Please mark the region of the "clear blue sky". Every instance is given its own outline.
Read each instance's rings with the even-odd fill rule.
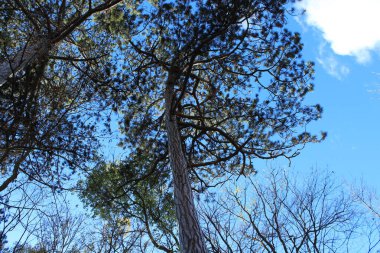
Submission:
[[[300,4],[307,10],[303,17],[289,18],[290,29],[301,32],[301,36],[305,45],[304,52],[305,59],[314,61],[316,65],[315,91],[307,96],[306,103],[320,103],[325,110],[321,120],[310,125],[308,129],[315,132],[323,130],[328,132],[328,137],[322,144],[309,144],[293,162],[291,166],[298,170],[307,169],[311,167],[327,168],[336,172],[338,178],[344,178],[351,182],[356,179],[362,179],[380,192],[380,122],[380,30],[378,26],[380,22],[380,15],[376,12],[380,11],[380,0],[362,0],[360,6],[356,0],[305,0]]]

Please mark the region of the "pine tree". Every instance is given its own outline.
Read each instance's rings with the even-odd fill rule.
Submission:
[[[121,0],[113,0],[99,1],[95,0],[83,1],[74,0],[48,1],[42,1],[8,0],[1,3],[0,10],[2,17],[0,21],[1,26],[0,33],[2,40],[0,44],[2,49],[0,57],[0,86],[4,84],[8,78],[16,75],[20,71],[25,70],[26,67],[44,60],[50,56],[52,50],[65,40],[70,40],[70,35],[93,15],[111,8],[123,1]]]
[[[121,0],[103,1],[35,1],[9,0],[1,3],[0,14],[0,60],[0,157],[2,177],[0,184],[0,191],[4,191],[11,183],[16,181],[20,174],[24,176],[23,180],[38,182],[48,185],[54,188],[62,186],[78,168],[85,168],[88,163],[96,160],[99,143],[96,137],[96,129],[101,128],[97,122],[112,101],[108,100],[107,90],[104,85],[110,81],[108,64],[110,51],[105,45],[112,46],[107,34],[97,31],[94,22],[90,20],[91,16],[107,10],[111,12]],[[130,8],[125,1],[122,7]]]
[[[302,103],[306,94],[313,90],[313,64],[302,60],[302,46],[299,33],[294,33],[285,28],[287,1],[260,0],[254,1],[232,1],[210,0],[181,2],[161,1],[142,5],[136,18],[138,34],[124,41],[115,53],[121,60],[113,75],[118,76],[113,83],[115,89],[123,92],[124,99],[118,99],[120,111],[124,114],[123,126],[125,139],[122,145],[142,157],[149,155],[153,161],[160,159],[163,151],[170,167],[176,215],[179,226],[180,247],[182,252],[207,252],[195,207],[193,191],[201,192],[208,188],[221,183],[233,176],[248,175],[256,172],[254,165],[256,159],[291,158],[296,156],[307,142],[319,142],[320,138],[305,131],[305,127],[309,122],[320,118],[322,110],[319,105],[309,106]],[[165,152],[156,147],[166,146]]]

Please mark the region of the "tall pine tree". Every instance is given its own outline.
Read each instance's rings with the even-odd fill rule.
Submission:
[[[209,0],[180,2],[158,1],[143,4],[138,11],[137,21],[139,33],[125,40],[114,54],[119,60],[115,73],[113,83],[120,109],[125,117],[121,123],[125,136],[122,145],[129,149],[134,158],[149,157],[149,161],[155,164],[160,161],[166,161],[159,171],[172,171],[169,175],[172,189],[179,228],[180,247],[182,252],[207,252],[194,202],[193,191],[201,192],[209,187],[221,183],[230,177],[255,173],[254,163],[256,159],[291,158],[296,156],[307,142],[318,142],[324,135],[318,137],[305,131],[305,127],[309,122],[320,118],[322,110],[319,105],[312,106],[304,105],[303,100],[306,94],[313,90],[313,64],[302,59],[302,45],[299,33],[294,33],[285,28],[287,1],[262,0],[238,1]],[[139,176],[138,181],[148,177]],[[152,170],[158,169],[153,165]]]

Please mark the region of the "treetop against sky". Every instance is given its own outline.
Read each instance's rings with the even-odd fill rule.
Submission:
[[[203,6],[194,0],[192,4],[177,2],[158,3],[140,16],[131,15],[129,8],[119,5],[111,11],[100,14],[92,24],[100,23],[93,35],[89,26],[84,25],[60,36],[62,40],[58,49],[51,45],[40,53],[31,47],[18,57],[16,46],[14,59],[29,55],[13,76],[2,88],[3,104],[16,112],[3,115],[5,122],[19,122],[13,138],[8,143],[30,144],[32,151],[37,146],[41,158],[32,171],[26,155],[19,157],[19,149],[9,149],[9,165],[17,157],[25,180],[35,180],[40,183],[47,179],[59,186],[63,168],[74,165],[66,162],[72,153],[78,164],[97,157],[88,155],[97,147],[93,139],[78,138],[95,132],[79,114],[83,108],[88,108],[99,100],[104,107],[112,106],[122,115],[121,127],[126,139],[120,144],[131,151],[124,163],[98,166],[100,176],[95,175],[92,189],[101,190],[98,179],[106,180],[111,167],[126,180],[119,189],[126,193],[126,185],[132,185],[127,192],[136,190],[135,183],[141,181],[139,188],[147,190],[157,185],[157,195],[161,194],[163,182],[174,189],[167,192],[168,202],[176,206],[176,215],[179,221],[181,245],[191,251],[193,236],[198,237],[196,247],[205,251],[194,205],[192,191],[201,193],[217,179],[223,180],[226,176],[254,174],[265,166],[257,167],[257,158],[270,159],[279,157],[294,158],[307,142],[319,142],[319,137],[308,134],[327,130],[330,136],[324,142],[307,146],[294,161],[294,166],[300,170],[315,165],[322,167],[328,166],[340,175],[377,180],[379,165],[379,118],[380,104],[377,45],[380,37],[377,33],[377,12],[380,4],[375,1],[316,1],[306,0],[297,3],[298,7],[307,10],[303,16],[285,16],[284,1],[208,1],[211,5]],[[53,30],[63,24],[59,15],[47,20],[57,21],[57,25],[45,24],[37,9],[30,8],[37,19],[25,10],[19,11],[42,32],[57,34]],[[110,58],[88,57],[101,51],[91,51],[101,44]],[[46,126],[43,117],[55,120],[51,129],[35,131],[36,126]],[[14,169],[0,190],[5,190],[18,176]],[[41,136],[27,133],[20,139],[17,130],[31,129]],[[93,148],[81,154],[77,152],[76,143]],[[41,170],[52,160],[57,171]],[[316,78],[314,82],[314,64],[304,62],[304,58],[316,61]],[[59,55],[66,48],[72,48],[70,57]],[[62,87],[61,97],[54,96],[57,87]],[[89,59],[69,58],[78,53]],[[58,152],[47,152],[47,143]],[[289,30],[282,27],[287,20],[291,24]],[[119,45],[119,50],[105,50],[112,46]],[[322,110],[319,103],[325,108],[324,117],[320,120]],[[70,149],[59,150],[65,142]],[[117,39],[129,29],[132,33]],[[67,61],[67,65],[59,65],[61,60]],[[31,32],[28,37],[38,41]],[[117,174],[109,180],[119,180]],[[197,227],[197,234],[189,227]],[[122,61],[117,61],[116,56],[122,56]],[[42,8],[51,11],[48,4]],[[61,17],[66,11],[59,10]]]

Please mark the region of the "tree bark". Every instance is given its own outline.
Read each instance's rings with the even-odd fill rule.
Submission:
[[[47,56],[51,47],[49,40],[46,38],[40,37],[42,38],[33,38],[25,45],[24,49],[19,52],[13,57],[6,60],[0,63],[0,87],[6,82],[8,78],[16,74],[34,61],[41,57]]]
[[[169,73],[165,93],[166,127],[168,138],[168,147],[171,167],[173,175],[174,191],[174,198],[177,218],[179,225],[179,233],[181,252],[186,253],[206,253],[207,251],[195,206],[189,176],[188,174],[189,170],[188,163],[182,147],[181,139],[176,118],[172,113],[172,108],[174,93],[174,87],[177,77],[176,73]]]

